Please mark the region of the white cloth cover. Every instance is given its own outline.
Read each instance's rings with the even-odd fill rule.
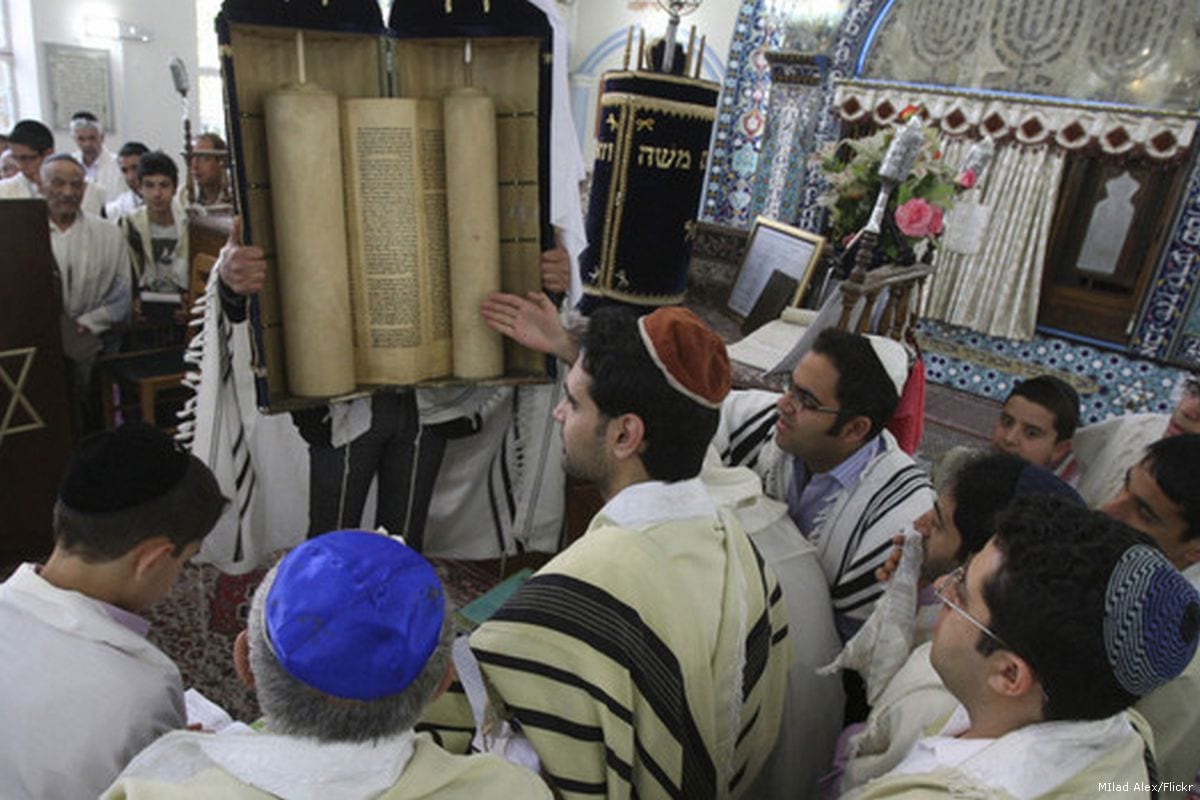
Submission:
[[[140,750],[164,733],[185,725],[184,705],[179,671],[170,659],[142,637],[115,621],[100,604],[78,592],[61,590],[41,578],[32,564],[23,564],[0,588],[0,714],[4,722],[0,745],[0,793],[9,800],[96,797]]]
[[[907,660],[912,649],[917,607],[918,582],[924,553],[922,537],[910,528],[906,533],[900,562],[868,619],[854,636],[850,639],[834,661],[821,671],[833,672],[842,669],[856,670],[865,680],[867,702],[874,705],[892,677]]]

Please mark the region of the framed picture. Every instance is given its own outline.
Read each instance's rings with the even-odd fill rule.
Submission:
[[[44,43],[44,49],[53,127],[60,130],[69,129],[71,117],[78,112],[86,109],[96,115],[107,132],[114,131],[110,61],[110,54],[107,49],[89,48],[53,43]]]
[[[744,257],[728,301],[728,309],[740,319],[747,319],[758,305],[777,299],[764,297],[770,286],[788,286],[791,296],[784,299],[779,309],[796,304],[809,284],[825,241],[824,237],[775,221],[760,217],[755,222],[748,240]],[[777,272],[785,277],[772,279]]]

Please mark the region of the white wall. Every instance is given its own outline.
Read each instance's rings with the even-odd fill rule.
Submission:
[[[628,27],[635,26],[631,64],[636,63],[637,27],[644,29],[647,42],[664,35],[669,18],[654,0],[574,0],[569,6],[560,5],[560,11],[570,25],[572,45],[570,58],[572,105],[586,160],[590,161],[594,155],[593,132],[597,82],[602,73],[622,66]],[[686,46],[691,26],[695,24],[697,47],[702,35],[706,37],[703,79],[722,81],[737,14],[741,4],[740,0],[706,0],[695,12],[682,18],[677,41]]]
[[[183,146],[181,99],[173,87],[167,63],[174,54],[182,57],[194,79],[196,67],[196,32],[194,4],[189,0],[11,0],[15,27],[25,19],[30,24],[20,32],[13,30],[16,49],[19,117],[39,118],[53,127],[43,44],[47,42],[110,50],[114,129],[106,133],[106,145],[115,152],[126,140],[140,140],[152,148],[164,149],[182,163],[179,154]],[[89,38],[85,35],[84,20],[87,16],[115,18],[148,29],[154,36],[150,43]],[[57,149],[71,152],[75,147],[68,130],[55,129]],[[196,120],[195,97],[189,94],[190,114]]]

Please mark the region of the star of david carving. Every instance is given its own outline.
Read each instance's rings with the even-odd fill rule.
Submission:
[[[47,427],[43,419],[23,393],[37,351],[35,347],[26,347],[0,352],[0,384],[11,394],[0,421],[0,447],[8,435],[32,431]],[[22,410],[25,419],[17,418],[18,409]],[[10,370],[10,366],[17,366],[15,378]],[[20,358],[19,365],[7,363]]]

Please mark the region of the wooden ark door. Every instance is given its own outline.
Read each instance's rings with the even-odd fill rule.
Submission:
[[[52,548],[51,518],[58,485],[72,446],[63,355],[59,329],[61,302],[53,272],[46,205],[42,200],[0,201],[0,230],[5,232],[4,256],[0,259],[0,565],[43,558]]]

